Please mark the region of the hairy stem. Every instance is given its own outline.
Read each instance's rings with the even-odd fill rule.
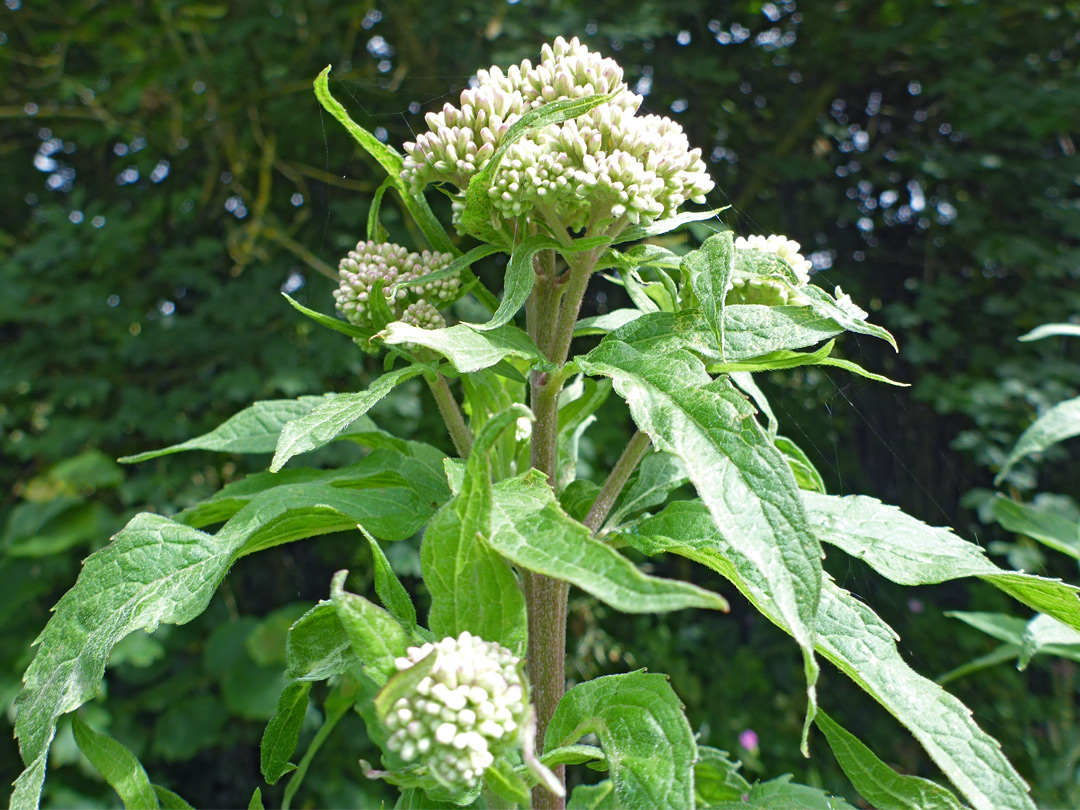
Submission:
[[[468,458],[471,451],[473,440],[472,434],[464,419],[462,412],[450,389],[446,378],[441,374],[437,373],[433,379],[425,378],[448,430],[456,451],[461,458]]]
[[[591,531],[596,532],[606,518],[630,476],[648,451],[651,441],[647,434],[638,429],[627,445],[599,492],[589,512],[583,522]]]

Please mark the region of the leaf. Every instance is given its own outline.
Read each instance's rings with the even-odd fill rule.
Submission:
[[[608,779],[594,785],[588,785],[582,784],[575,787],[566,806],[567,810],[622,810],[622,805],[617,802],[617,798],[612,780]]]
[[[289,459],[298,454],[319,448],[335,438],[351,423],[364,414],[398,384],[418,375],[426,368],[421,365],[410,365],[378,376],[365,391],[328,397],[323,403],[286,423],[280,430],[280,435],[277,439],[275,454],[270,466],[270,472],[278,472]]]
[[[737,801],[723,801],[710,806],[708,810],[745,810],[749,809],[766,810],[856,810],[840,798],[829,796],[824,790],[791,782],[792,775],[788,774],[769,781],[753,785],[746,794]]]
[[[947,529],[929,526],[896,508],[866,496],[837,497],[804,492],[803,497],[809,519],[819,538],[864,561],[886,578],[903,585],[934,584],[963,577],[976,576],[1036,610],[1049,614],[1080,631],[1080,588],[1062,582],[1013,571],[1002,570],[989,561],[981,548],[958,537]]]
[[[1022,670],[1027,667],[1034,655],[1041,653],[1064,655],[1080,661],[1080,632],[1047,615],[1039,614],[1029,622],[1024,632],[1017,667]]]
[[[911,731],[944,774],[956,785],[975,810],[1034,809],[1025,783],[1001,752],[999,744],[973,722],[970,711],[960,701],[910,668],[897,651],[894,632],[864,604],[825,576],[815,630],[815,648],[883,706]],[[675,502],[658,515],[634,525],[634,531],[620,536],[645,553],[673,552],[706,565],[729,579],[766,618],[788,633],[792,632],[776,607],[767,582],[752,568],[741,567],[737,548],[747,542],[743,535],[720,533],[701,503]]]
[[[657,449],[681,458],[689,476],[715,522],[743,538],[739,545],[740,568],[756,570],[769,584],[769,591],[803,651],[808,697],[807,724],[813,719],[818,668],[813,656],[813,631],[821,581],[821,549],[807,522],[791,469],[753,417],[753,408],[726,378],[711,381],[700,360],[681,350],[661,357],[646,355],[615,338],[615,332],[578,363],[583,371],[612,378],[616,391],[625,399],[637,426],[649,435]]]
[[[507,150],[519,139],[546,126],[577,118],[594,108],[611,100],[616,94],[605,94],[572,99],[565,99],[549,102],[524,114],[510,126],[488,163],[472,177],[465,192],[465,207],[460,216],[458,227],[464,232],[484,234],[489,230],[492,208],[488,192],[500,163]]]
[[[826,494],[826,488],[823,480],[819,472],[802,449],[788,438],[781,436],[775,436],[773,440],[774,444],[787,458],[800,489]]]
[[[248,806],[248,810],[264,810],[260,787],[256,787],[250,800]]]
[[[844,729],[820,709],[814,720],[825,736],[837,760],[857,791],[878,810],[961,810],[961,804],[951,792],[931,781],[918,777],[899,774],[875,756],[873,752],[852,734]]]
[[[1033,341],[1053,336],[1065,336],[1080,337],[1080,325],[1065,323],[1042,324],[1019,338],[1017,339],[1021,341]]]
[[[307,396],[296,399],[286,399],[257,402],[236,414],[211,432],[170,447],[119,458],[121,463],[134,463],[189,450],[207,450],[238,453],[268,453],[273,451],[282,427],[287,423],[308,413],[325,401],[327,397]]]
[[[196,810],[193,806],[176,793],[161,786],[154,784],[153,788],[163,810]]]
[[[333,116],[365,151],[379,163],[400,195],[404,205],[427,240],[436,251],[450,252],[454,250],[452,242],[424,199],[422,195],[413,196],[400,178],[404,159],[396,150],[380,141],[372,134],[354,122],[341,104],[334,99],[329,89],[329,76],[332,66],[328,65],[314,81],[315,94],[323,108]]]
[[[935,681],[942,686],[952,681],[981,670],[1014,660],[1019,657],[1019,647],[1011,644],[1003,644],[990,652],[959,666],[940,676]]]
[[[411,640],[402,626],[386,611],[364,598],[345,591],[343,586],[348,572],[343,570],[335,573],[331,586],[331,601],[365,673],[380,686],[386,683],[387,679],[398,671],[394,663],[395,659],[406,655]]]
[[[293,308],[325,328],[338,332],[365,342],[369,341],[375,334],[374,330],[357,326],[347,321],[316,311],[305,306],[296,301],[283,291],[282,295]]]
[[[688,482],[686,467],[680,459],[672,454],[654,451],[644,458],[631,485],[618,500],[605,526],[611,529],[619,526],[629,516],[663,504],[671,492]]]
[[[570,518],[559,506],[545,476],[536,469],[520,476],[500,482],[494,489],[490,534],[486,539],[489,546],[519,567],[571,583],[620,611],[634,613],[661,612],[691,607],[727,610],[727,603],[719,595],[688,583],[648,576],[615,550],[593,536],[588,528]]]
[[[693,734],[684,714],[682,705],[665,676],[638,672],[600,677],[573,687],[561,699],[550,721],[545,736],[544,751],[573,743],[586,734],[596,734],[605,753],[618,806],[681,810],[693,806],[693,772],[696,750]]]
[[[1019,647],[1027,626],[1027,620],[1001,613],[954,611],[948,611],[943,615],[958,619],[994,638]]]
[[[332,602],[324,600],[299,618],[289,630],[286,643],[286,677],[293,680],[314,681],[325,680],[334,675],[342,674],[360,663],[342,623]]]
[[[998,494],[991,505],[994,518],[1007,530],[1030,537],[1058,551],[1080,560],[1080,524],[1066,518],[1045,507],[1022,504]]]
[[[725,300],[734,265],[735,251],[732,231],[726,231],[709,237],[698,250],[693,251],[685,256],[682,264],[684,273],[688,278],[705,319],[715,335],[717,346],[724,346],[724,316]]]
[[[410,596],[397,577],[377,541],[363,526],[358,524],[358,528],[368,541],[373,559],[375,590],[383,604],[390,613],[410,635],[415,632],[417,623],[416,611]]]
[[[343,716],[352,709],[357,697],[354,681],[347,679],[332,688],[324,703],[324,711],[325,719],[286,785],[282,801],[282,810],[288,810],[292,800],[301,785],[311,763],[319,750]]]
[[[311,685],[309,681],[295,681],[286,685],[279,698],[276,712],[269,722],[261,739],[260,754],[261,772],[266,782],[272,786],[286,773],[296,768],[289,761],[296,749],[302,724],[307,710],[309,693]]]
[[[104,779],[119,795],[126,810],[141,810],[146,807],[155,810],[159,807],[158,798],[141,763],[127,748],[107,735],[94,731],[77,714],[72,717],[72,729],[79,748]]]
[[[484,787],[515,805],[530,806],[530,794],[529,787],[525,782],[515,771],[513,766],[504,758],[500,758],[484,772]]]
[[[616,244],[624,243],[659,236],[677,229],[688,223],[717,218],[718,214],[731,206],[725,206],[720,208],[711,210],[682,212],[676,215],[641,226],[631,226],[625,229],[616,240]]]
[[[833,320],[847,331],[864,334],[882,339],[889,343],[894,349],[898,350],[895,340],[889,332],[882,327],[866,322],[866,313],[853,304],[847,296],[835,298],[815,285],[809,284],[800,288],[799,292],[809,301],[809,308],[819,315]]]
[[[530,412],[518,404],[490,418],[478,434],[469,457],[461,490],[436,514],[425,532],[421,550],[423,576],[431,595],[431,608],[428,625],[438,637],[455,636],[466,630],[486,640],[496,642],[520,656],[525,649],[527,630],[524,598],[509,564],[486,545],[481,538],[490,532],[492,495],[489,450],[502,431]]]
[[[593,335],[602,335],[615,330],[635,320],[644,314],[641,310],[634,308],[627,308],[623,309],[617,309],[604,314],[580,319],[575,325],[573,336],[578,337]]]
[[[995,479],[995,484],[999,484],[1015,463],[1021,459],[1033,453],[1040,452],[1055,444],[1080,434],[1080,396],[1057,404],[1044,413],[1029,427],[1025,430],[1006,459]]]
[[[723,801],[741,801],[742,796],[748,794],[752,787],[738,771],[741,763],[730,761],[727,752],[704,746],[698,746],[698,758],[694,770],[695,806],[705,808]]]
[[[558,403],[557,457],[559,463],[557,480],[560,487],[566,487],[576,479],[580,437],[595,419],[594,415],[607,399],[611,391],[611,383],[606,380],[596,380],[579,374],[577,379],[560,392]]]
[[[389,345],[412,344],[430,348],[448,359],[458,373],[465,374],[494,366],[508,356],[518,357],[542,366],[550,365],[528,335],[522,330],[509,324],[487,331],[480,331],[475,327],[464,323],[440,329],[425,329],[398,320],[388,325],[379,335]]]

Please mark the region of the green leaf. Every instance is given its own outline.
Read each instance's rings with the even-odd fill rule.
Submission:
[[[1000,483],[1007,473],[1017,461],[1033,453],[1040,452],[1055,444],[1080,434],[1080,396],[1057,404],[1044,413],[1029,427],[1022,434],[995,479],[995,484]]]
[[[622,810],[623,806],[619,803],[613,782],[609,779],[594,785],[579,785],[575,787],[566,806],[567,810]]]
[[[375,590],[383,604],[390,613],[410,635],[415,632],[417,623],[416,610],[408,593],[397,577],[378,542],[363,526],[358,524],[358,528],[367,539],[371,550],[373,561]]]
[[[787,458],[800,489],[826,494],[826,488],[823,480],[819,472],[802,449],[788,438],[781,436],[775,436],[773,440],[774,444]]]
[[[778,451],[753,417],[754,409],[726,378],[711,381],[700,360],[683,350],[661,356],[647,355],[616,339],[614,333],[578,362],[583,372],[611,377],[617,392],[625,399],[637,426],[649,435],[658,450],[676,455],[685,464],[688,475],[718,526],[725,526],[743,538],[739,545],[740,568],[756,570],[769,584],[769,592],[803,651],[808,697],[807,724],[813,719],[818,668],[813,656],[814,623],[821,584],[821,549],[807,522],[797,486],[784,456]]]
[[[126,810],[142,810],[146,808],[154,810],[159,807],[158,798],[141,763],[127,748],[107,735],[93,731],[76,713],[72,719],[72,727],[76,742],[83,753],[105,780],[119,795]]]
[[[999,494],[995,498],[992,504],[993,517],[1007,530],[1030,537],[1058,551],[1080,560],[1080,524],[1068,519],[1046,507],[1039,507],[1019,503]]]
[[[1017,647],[1021,645],[1023,636],[1028,624],[1027,620],[1001,613],[954,611],[948,611],[943,615],[958,619],[971,626],[997,639]]]
[[[638,469],[637,473],[630,486],[618,500],[606,523],[606,530],[612,530],[619,526],[626,518],[643,511],[663,504],[671,493],[689,480],[685,465],[678,457],[668,453],[654,451],[645,457]]]
[[[720,208],[710,210],[682,212],[676,215],[641,226],[631,226],[625,229],[615,241],[619,244],[659,236],[677,229],[688,223],[718,218],[718,214],[731,206],[725,206]]]
[[[938,766],[977,810],[1003,810],[1007,808],[1034,810],[1026,785],[1001,752],[999,744],[974,724],[970,711],[960,701],[910,668],[896,649],[896,635],[871,609],[826,577],[823,581],[815,635],[815,649],[873,697],[911,731]],[[620,536],[645,553],[671,552],[698,561],[729,579],[764,616],[788,633],[792,632],[777,608],[767,582],[754,569],[741,566],[738,551],[747,539],[735,531],[722,535],[701,503],[675,502],[660,514],[634,525],[634,531]]]
[[[1080,325],[1065,323],[1054,323],[1039,326],[1024,335],[1020,336],[1017,340],[1024,341],[1033,341],[1053,336],[1065,336],[1080,337]]]
[[[744,797],[737,801],[724,801],[710,806],[709,810],[816,810],[856,810],[841,798],[829,796],[824,790],[790,782],[792,775],[788,774],[776,779],[753,785]]]
[[[404,629],[388,612],[362,597],[346,592],[343,587],[348,572],[343,570],[335,573],[331,586],[331,600],[354,650],[368,676],[380,686],[386,683],[387,679],[398,671],[394,663],[395,659],[406,655],[411,640]]]
[[[559,465],[557,479],[560,487],[565,487],[574,482],[576,478],[580,439],[584,432],[595,419],[594,415],[607,399],[611,391],[611,383],[606,380],[598,380],[580,375],[560,392],[558,403],[557,457]]]
[[[497,795],[515,805],[522,805],[528,807],[530,803],[530,792],[529,787],[525,782],[515,771],[514,767],[504,758],[500,758],[484,772],[484,786]]]
[[[438,329],[424,329],[399,320],[388,325],[379,335],[387,345],[412,344],[427,347],[446,357],[458,373],[465,374],[494,366],[508,356],[518,357],[526,360],[531,364],[550,365],[528,335],[522,330],[510,324],[486,331],[478,331],[478,327],[464,324]]]
[[[496,642],[520,656],[525,648],[527,629],[524,598],[509,564],[480,539],[490,533],[492,498],[489,450],[502,431],[530,412],[519,404],[507,409],[488,420],[477,436],[468,461],[461,489],[434,517],[425,532],[420,554],[424,579],[431,594],[430,628],[438,637],[455,636],[466,630],[486,640]]]
[[[379,217],[383,198],[387,190],[398,187],[398,178],[388,176],[373,194],[368,213],[366,233],[368,241],[382,243],[387,240],[387,232],[380,222]]]
[[[593,335],[603,335],[615,330],[635,320],[644,314],[641,310],[634,308],[617,309],[601,315],[582,318],[576,322],[574,332],[574,337],[579,337]]]
[[[963,577],[976,576],[1038,611],[1051,615],[1080,631],[1080,588],[1062,582],[998,568],[985,557],[983,549],[956,536],[948,529],[928,526],[898,509],[866,496],[837,497],[804,492],[803,497],[809,519],[819,538],[864,561],[886,578],[903,585],[934,584]]]
[[[498,147],[485,167],[472,177],[465,192],[465,207],[461,214],[458,227],[462,231],[475,234],[485,234],[489,231],[492,208],[488,192],[495,174],[506,151],[519,139],[546,126],[577,118],[592,109],[611,100],[616,94],[605,94],[572,99],[564,99],[550,102],[524,114],[508,128]]]
[[[517,477],[504,480],[495,486],[488,545],[517,566],[573,584],[620,611],[633,613],[660,612],[692,607],[726,610],[728,605],[719,595],[688,583],[648,576],[615,550],[593,536],[587,527],[570,518],[558,504],[545,476],[536,469]]]
[[[269,722],[262,737],[260,749],[261,753],[261,773],[268,784],[273,785],[286,773],[296,768],[289,761],[297,747],[301,728],[308,705],[308,696],[311,685],[309,681],[296,681],[286,685],[279,698],[276,712]]]
[[[305,306],[296,301],[283,291],[282,296],[299,312],[322,326],[329,329],[366,342],[370,340],[375,334],[374,329],[362,328],[342,319],[321,313]]]
[[[734,265],[735,251],[732,232],[727,231],[713,235],[704,241],[700,249],[691,252],[684,257],[682,265],[702,311],[716,338],[716,345],[723,347],[725,321],[724,316],[725,300]]]
[[[695,806],[705,808],[723,801],[741,801],[742,796],[750,793],[751,785],[738,771],[741,765],[729,759],[727,752],[704,746],[698,746],[698,758],[694,770]]]
[[[397,385],[425,371],[424,365],[409,365],[378,377],[365,391],[328,397],[323,403],[286,423],[280,430],[280,435],[277,439],[275,454],[270,466],[271,472],[278,472],[292,456],[321,447],[336,437],[350,424],[365,413]]]
[[[550,721],[545,736],[544,751],[577,742],[583,735],[597,734],[607,760],[618,806],[681,810],[693,806],[693,772],[696,750],[693,734],[684,714],[682,705],[665,676],[638,671],[625,674],[600,677],[573,687],[561,699]]]
[[[1018,646],[1010,644],[1003,644],[986,654],[953,669],[937,678],[936,682],[943,686],[952,681],[984,669],[999,665],[1003,663],[1017,659],[1020,651]]]
[[[878,810],[961,810],[961,804],[951,792],[931,781],[918,777],[899,774],[875,756],[873,752],[853,735],[820,710],[814,720],[825,736],[837,760],[857,791]]]
[[[248,806],[248,810],[264,810],[260,787],[256,787],[250,800]]]
[[[274,450],[282,427],[289,422],[307,414],[328,399],[324,396],[307,396],[296,399],[269,400],[255,403],[236,414],[211,432],[170,447],[119,458],[121,463],[134,463],[189,450],[206,450],[239,453],[268,453]]]
[[[1080,661],[1080,632],[1049,616],[1039,614],[1030,621],[1024,631],[1018,663],[1018,669],[1024,670],[1036,654],[1043,653],[1062,655]]]
[[[399,193],[406,208],[434,250],[449,252],[454,250],[452,242],[422,196],[410,194],[401,177],[403,158],[396,150],[380,141],[372,134],[354,122],[341,104],[334,99],[329,89],[329,76],[332,66],[328,65],[314,81],[315,94],[321,104],[346,130],[361,147],[380,164]]]
[[[289,630],[286,645],[286,677],[293,680],[314,681],[325,680],[334,675],[342,674],[360,663],[333,603],[324,600],[299,618]]]
[[[809,301],[809,308],[819,315],[833,320],[847,331],[869,335],[887,341],[895,350],[899,350],[895,340],[889,332],[882,327],[865,322],[866,313],[859,308],[847,297],[835,298],[816,286],[811,284],[800,288],[799,292]]]
[[[176,793],[161,786],[156,784],[152,786],[163,810],[196,810],[193,806]]]
[[[356,699],[356,684],[347,678],[333,687],[326,699],[324,706],[325,719],[285,787],[282,803],[282,810],[288,810],[292,800],[302,783],[310,765],[318,751],[328,738],[337,724],[352,708]]]
[[[546,752],[539,758],[545,767],[552,768],[563,765],[590,763],[599,763],[606,770],[606,757],[601,749],[591,745],[573,744],[562,746]]]

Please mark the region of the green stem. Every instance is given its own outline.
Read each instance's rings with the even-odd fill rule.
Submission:
[[[651,444],[650,437],[639,429],[627,445],[599,492],[589,512],[582,523],[595,533],[606,518],[630,476],[647,452]]]
[[[433,395],[459,457],[467,459],[471,451],[473,439],[472,434],[465,421],[461,410],[450,389],[446,378],[440,373],[436,373],[434,379],[430,379],[425,374],[425,379]]]

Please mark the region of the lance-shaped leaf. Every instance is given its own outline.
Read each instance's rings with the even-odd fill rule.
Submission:
[[[327,397],[315,396],[307,396],[296,399],[286,399],[257,402],[236,414],[218,427],[206,434],[169,447],[120,458],[122,463],[134,463],[189,450],[206,450],[239,453],[268,453],[273,452],[282,428],[288,423],[311,412],[315,408],[327,401]]]
[[[1016,462],[1033,453],[1040,452],[1061,441],[1080,435],[1080,396],[1057,404],[1040,416],[1020,437],[995,479],[996,484],[1000,482]]]
[[[562,697],[546,730],[544,749],[551,750],[574,743],[586,734],[597,734],[604,752],[619,806],[679,810],[694,806],[693,769],[696,756],[696,745],[680,701],[669,684],[666,675],[638,672],[600,677],[574,687]]]
[[[142,765],[132,752],[108,735],[96,732],[83,722],[76,714],[72,719],[74,736],[79,748],[95,768],[120,797],[126,810],[156,810],[159,806],[159,800]]]
[[[961,810],[961,804],[951,792],[933,782],[919,777],[899,774],[879,759],[868,747],[819,709],[815,721],[825,736],[837,760],[857,791],[878,810]]]
[[[992,505],[993,516],[1005,529],[1030,537],[1058,551],[1080,560],[1080,525],[1047,507],[1036,506],[1019,503],[999,494],[995,498]]]
[[[425,346],[446,357],[459,373],[466,374],[494,366],[508,356],[525,359],[531,364],[546,364],[545,359],[530,337],[522,330],[508,323],[494,329],[483,331],[464,323],[441,329],[425,329],[400,321],[390,323],[379,335],[385,343],[393,345],[406,344]]]
[[[348,336],[359,339],[365,343],[371,339],[375,333],[374,329],[359,327],[349,322],[311,309],[297,302],[286,293],[282,293],[283,297],[287,300],[290,305],[302,314],[324,327]]]
[[[616,240],[618,244],[650,238],[668,233],[681,227],[685,224],[718,218],[718,214],[727,209],[729,205],[717,209],[698,211],[682,212],[676,215],[644,225],[632,226],[625,228]]]
[[[1023,634],[1019,659],[1017,665],[1019,669],[1025,669],[1036,654],[1041,653],[1057,654],[1074,659],[1080,658],[1080,632],[1047,615],[1038,615],[1029,622]]]
[[[989,561],[981,548],[958,537],[948,529],[929,526],[898,509],[866,496],[833,496],[804,492],[803,497],[809,519],[819,538],[864,561],[886,578],[903,585],[934,584],[962,577],[977,576],[1038,611],[1048,614],[1080,631],[1080,588],[1062,582],[1019,572],[1002,570]]]
[[[614,310],[604,314],[580,319],[575,325],[574,332],[574,337],[606,334],[627,324],[637,319],[643,315],[641,310],[634,308],[623,308]]]
[[[663,504],[671,493],[689,480],[685,466],[679,458],[668,453],[652,452],[642,461],[630,486],[617,501],[606,523],[606,527],[617,527],[628,517],[645,510]]]
[[[466,630],[484,639],[498,643],[520,656],[525,648],[527,629],[524,598],[510,565],[480,539],[490,533],[492,505],[491,467],[488,451],[502,431],[530,412],[518,404],[490,418],[476,437],[460,490],[434,517],[425,532],[420,554],[424,578],[431,595],[431,608],[428,625],[437,636],[456,636]]]
[[[717,345],[723,347],[725,321],[724,317],[725,301],[734,266],[735,251],[732,232],[727,231],[708,237],[699,249],[687,254],[683,261],[683,268],[707,322],[715,335]]]
[[[410,596],[397,577],[377,540],[359,523],[358,528],[368,541],[373,560],[375,589],[379,598],[392,616],[411,634],[416,631],[417,621],[416,612]]]
[[[615,550],[593,536],[587,527],[569,517],[558,504],[544,474],[534,470],[495,485],[488,546],[520,567],[573,584],[622,612],[659,612],[694,607],[727,610],[727,604],[719,595],[685,582],[648,576]]]
[[[394,662],[396,658],[406,655],[410,640],[404,628],[388,612],[362,597],[345,591],[343,586],[348,572],[343,570],[334,575],[331,587],[331,600],[353,648],[367,675],[380,686],[386,683],[387,679],[397,671]]]
[[[910,669],[895,646],[896,634],[868,607],[825,576],[815,630],[815,649],[866,691],[912,732],[944,774],[951,780],[976,810],[1035,810],[1026,785],[1001,752],[1000,745],[974,723],[969,709],[938,685]],[[702,503],[674,502],[660,514],[637,523],[622,538],[646,554],[670,552],[696,560],[728,578],[764,616],[786,632],[793,633],[778,610],[768,584],[753,568],[744,567],[737,550],[747,539],[733,531],[720,533]]]
[[[286,685],[279,697],[276,713],[268,723],[261,740],[260,751],[260,763],[263,776],[268,784],[273,785],[286,773],[295,768],[288,762],[297,748],[301,728],[308,704],[308,695],[311,684],[306,681],[296,681]]]
[[[813,635],[822,574],[820,546],[807,523],[797,485],[786,460],[753,417],[754,409],[726,378],[710,381],[700,360],[682,350],[664,356],[646,355],[610,336],[578,363],[584,372],[611,377],[617,392],[624,398],[638,427],[649,435],[657,449],[678,456],[717,526],[740,536],[739,552],[741,566],[754,569],[769,583],[770,594],[803,651],[808,694],[807,724],[813,719],[818,668],[813,656]]]
[[[292,456],[321,447],[334,439],[350,424],[363,415],[397,385],[419,374],[427,368],[422,365],[410,365],[384,374],[378,378],[364,391],[355,393],[332,396],[309,412],[290,421],[281,428],[270,470],[277,473]]]
[[[298,619],[289,630],[286,643],[286,677],[294,680],[313,681],[325,680],[334,675],[345,673],[352,667],[360,663],[333,603],[324,600]]]

